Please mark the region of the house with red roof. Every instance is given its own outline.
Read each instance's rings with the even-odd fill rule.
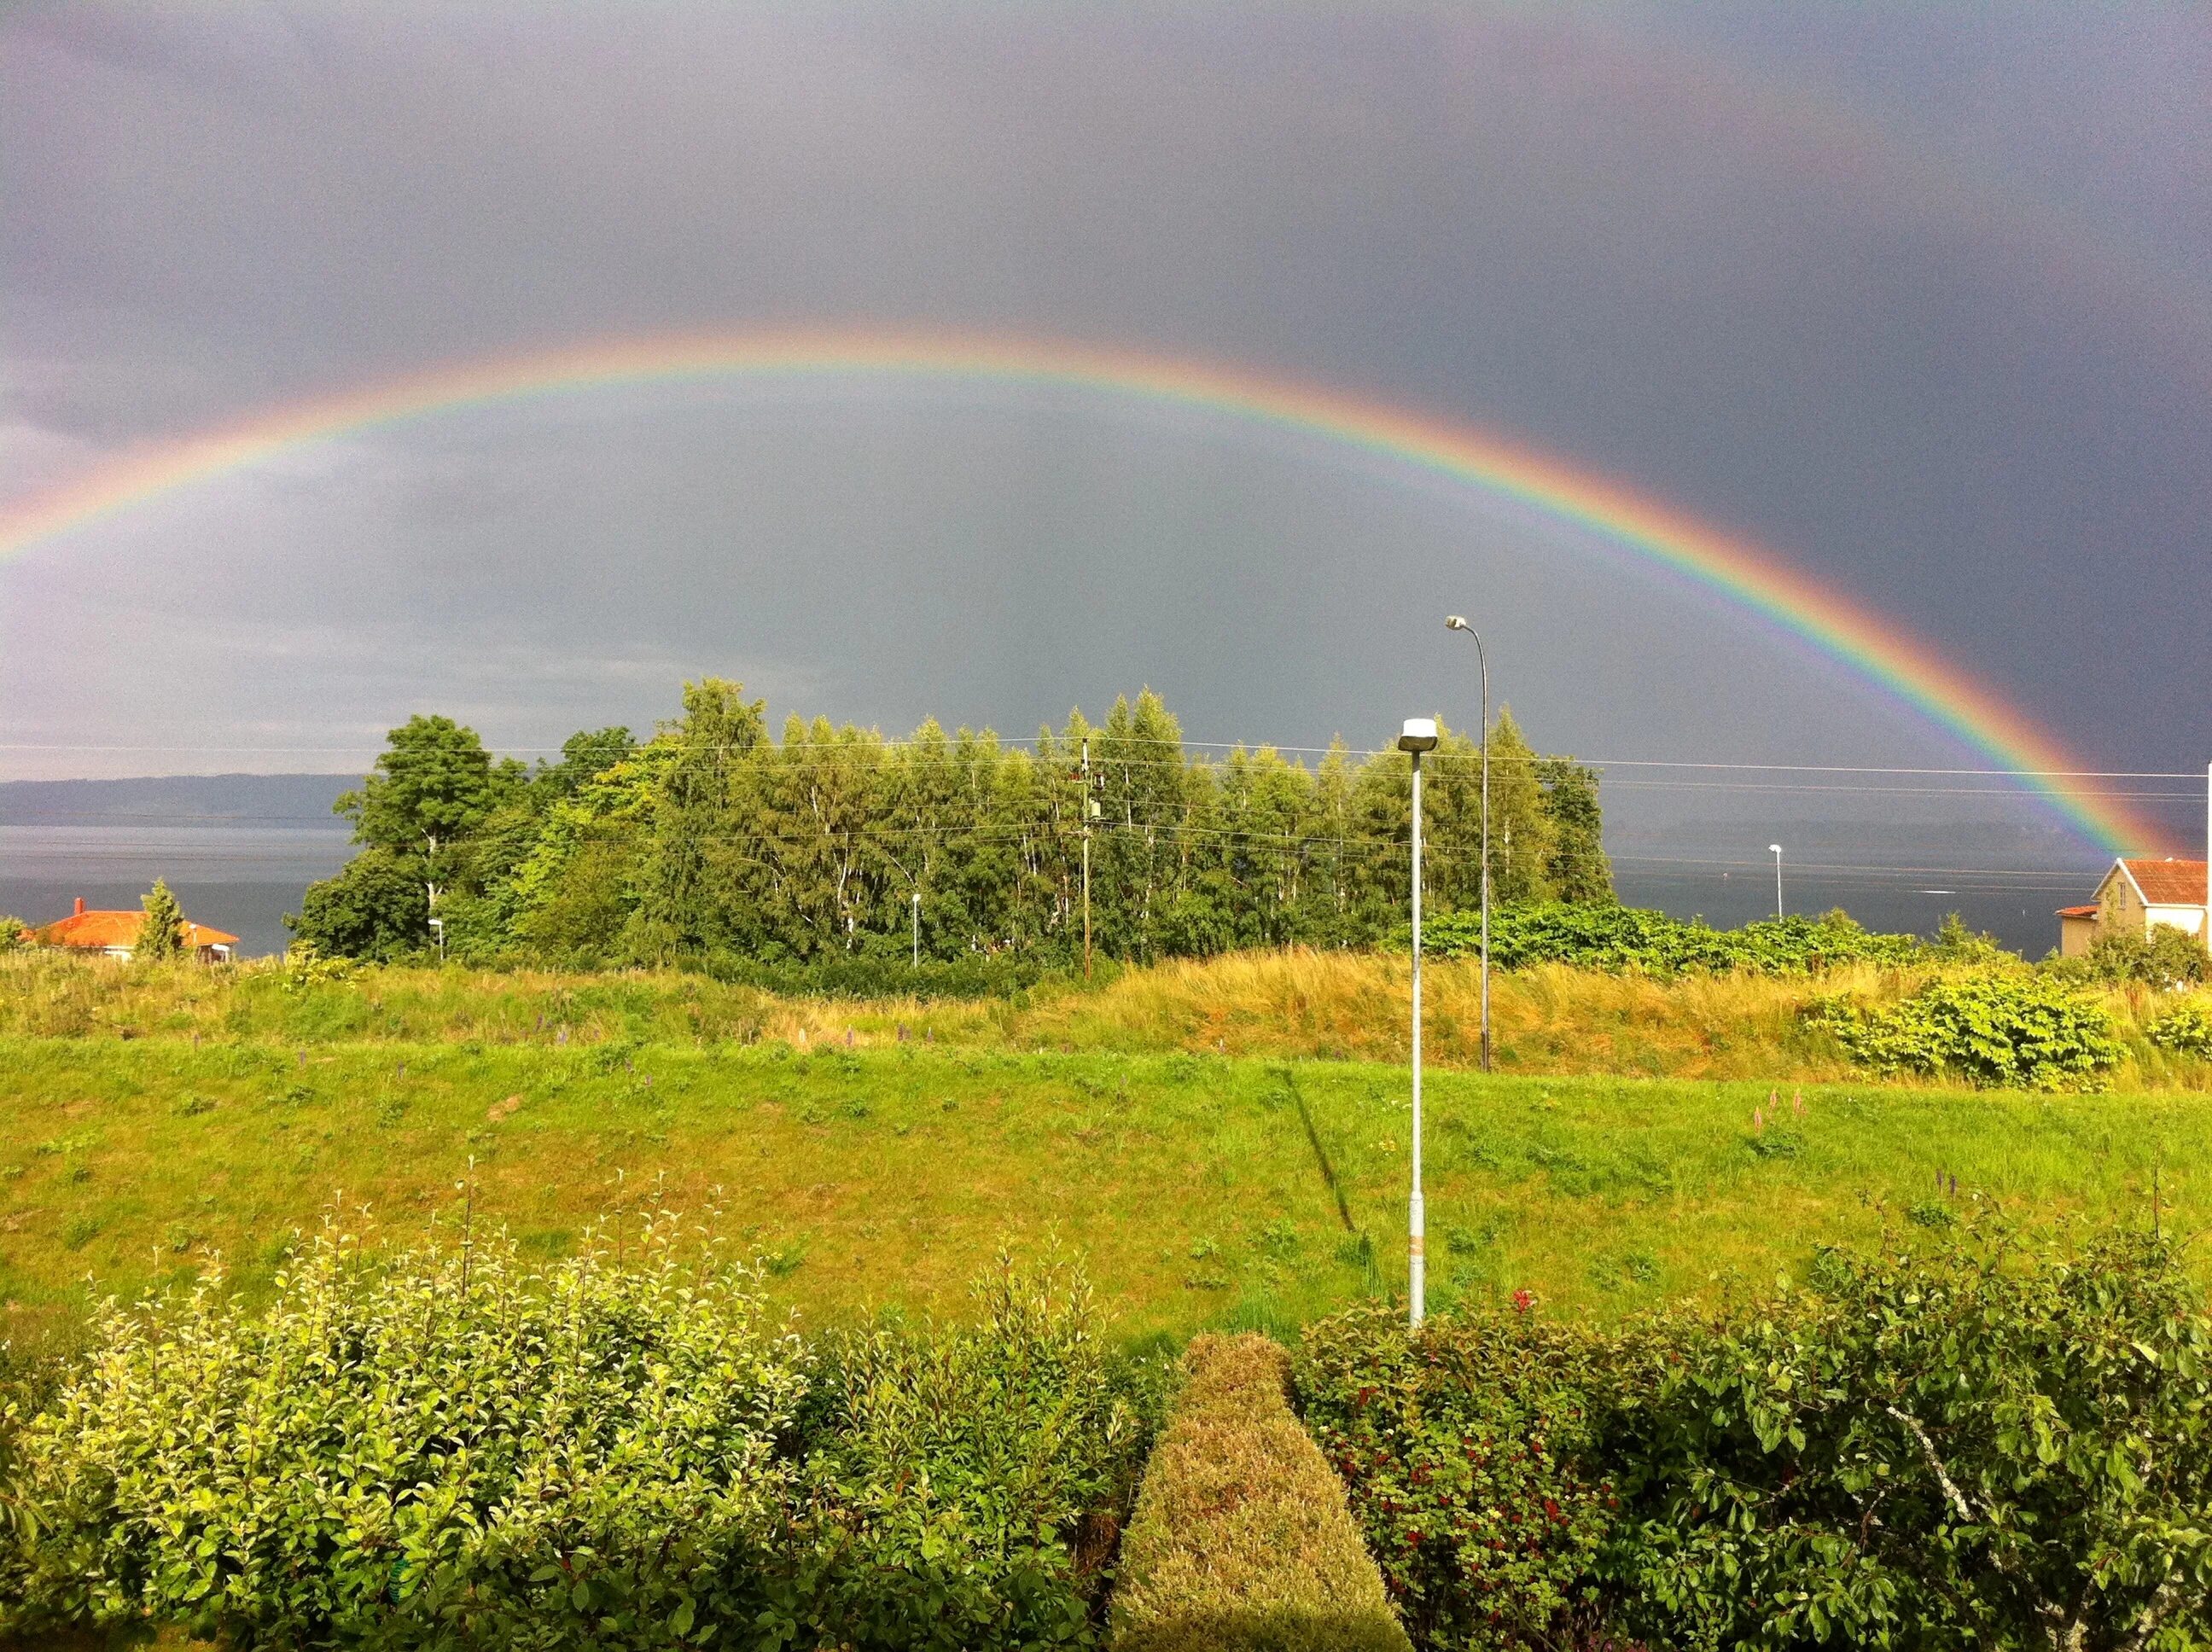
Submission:
[[[2208,927],[2208,862],[2168,857],[2164,859],[2120,858],[2100,883],[2093,902],[2059,909],[2061,956],[2083,954],[2102,934],[2124,933],[2147,938],[2154,926],[2165,925],[2212,943],[2212,927]]]
[[[28,944],[128,960],[133,955],[145,914],[134,910],[88,910],[82,897],[76,898],[71,915],[26,931]],[[239,937],[188,920],[182,926],[185,953],[204,963],[229,963]]]

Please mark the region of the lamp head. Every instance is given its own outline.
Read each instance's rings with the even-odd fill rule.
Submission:
[[[1417,754],[1431,750],[1437,745],[1439,738],[1437,720],[1431,718],[1407,719],[1396,744],[1400,750]]]
[[[1472,629],[1463,616],[1452,615],[1447,616],[1444,623],[1448,629],[1463,631]]]
[[[1781,855],[1783,852],[1783,847],[1778,843],[1769,845],[1769,852],[1778,856]]]

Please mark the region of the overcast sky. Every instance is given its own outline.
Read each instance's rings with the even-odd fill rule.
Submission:
[[[2101,768],[2198,769],[2211,750],[2212,15],[2200,6],[1282,6],[237,4],[14,6],[0,28],[0,501],[62,481],[130,446],[441,361],[666,329],[782,324],[983,327],[1233,362],[1486,424],[1759,544],[1942,645]],[[450,710],[505,750],[551,745],[576,726],[666,715],[685,675],[736,676],[791,708],[905,729],[926,714],[1019,732],[1149,682],[1200,738],[1376,743],[1413,712],[1471,720],[1470,665],[1440,615],[1480,615],[1500,690],[1541,744],[1603,758],[1944,766],[1970,756],[1881,692],[1707,593],[1498,502],[1305,443],[1068,394],[835,383],[637,388],[459,414],[292,451],[41,543],[0,568],[0,776],[346,768],[410,711]],[[2047,824],[2033,808],[1863,796],[1835,804],[1869,812]],[[1743,799],[1624,782],[1615,804],[1649,823]]]

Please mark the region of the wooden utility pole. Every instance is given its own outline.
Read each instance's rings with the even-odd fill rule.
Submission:
[[[1088,738],[1086,734],[1082,742],[1082,885],[1084,953],[1083,967],[1086,981],[1091,975],[1092,937],[1091,902],[1091,861],[1092,802]]]

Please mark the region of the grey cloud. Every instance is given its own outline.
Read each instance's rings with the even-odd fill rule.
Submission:
[[[1544,10],[760,7],[386,8],[343,4],[230,10],[49,6],[0,24],[0,479],[14,488],[134,440],[433,361],[655,328],[840,320],[1006,327],[1241,360],[1497,426],[1670,499],[1910,619],[2111,766],[2172,766],[2212,746],[2196,635],[2211,601],[2212,318],[2181,271],[2208,239],[2204,118],[2175,104],[2170,15],[2046,10],[2018,31],[1882,10],[1823,28],[1794,9]],[[1517,707],[1547,738],[1641,754],[1956,756],[1947,740],[1729,613],[1548,525],[1187,428],[1022,403],[823,397],[767,404],[712,389],[454,417],[294,456],[41,549],[0,573],[1,720],[70,738],[145,716],[201,738],[270,714],[358,732],[421,701],[477,708],[514,744],[665,709],[681,672],[721,669],[838,714],[900,726],[927,712],[1014,729],[1148,678],[1178,698],[1194,730],[1321,739],[1438,695],[1457,665],[1418,624],[1444,593],[1498,616]],[[236,671],[149,677],[130,658],[162,614],[222,631]],[[1864,149],[1790,113],[1795,84],[1899,138]],[[1944,146],[1940,190],[1898,160],[1924,137]],[[2112,233],[2054,243],[2039,211]]]

